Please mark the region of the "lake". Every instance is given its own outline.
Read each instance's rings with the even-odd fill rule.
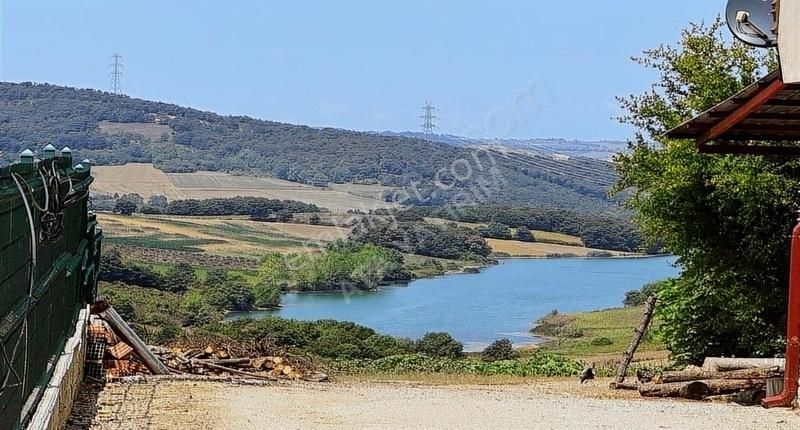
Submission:
[[[595,310],[621,306],[625,291],[640,288],[643,284],[679,275],[679,269],[674,266],[674,257],[625,259],[519,259],[505,260],[476,274],[457,274],[414,281],[406,285],[387,286],[372,292],[298,293],[284,294],[281,309],[231,314],[230,318],[252,317],[257,318],[270,315],[303,320],[332,319],[355,322],[372,328],[381,333],[416,338],[430,331],[446,331],[463,343],[468,351],[479,350],[496,339],[506,337],[512,340],[517,346],[542,341],[528,333],[533,321],[555,309],[564,312]]]

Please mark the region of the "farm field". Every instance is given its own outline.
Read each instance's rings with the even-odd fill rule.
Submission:
[[[292,224],[255,222],[242,217],[204,217],[126,216],[102,213],[98,215],[98,219],[104,230],[105,240],[109,245],[119,245],[189,252],[199,252],[226,256],[259,258],[269,252],[291,253],[296,252],[316,252],[328,242],[348,236],[346,228]]]
[[[334,212],[345,212],[352,209],[366,211],[373,209],[393,207],[391,203],[383,201],[381,197],[383,192],[390,189],[379,185],[347,184],[333,184],[329,187],[323,188],[272,178],[236,176],[218,172],[165,173],[150,164],[136,163],[130,163],[120,166],[93,166],[95,181],[92,187],[95,192],[111,194],[137,193],[146,198],[152,195],[165,195],[169,200],[184,199],[202,199],[247,196],[294,200],[318,205]]]
[[[512,257],[545,257],[558,254],[565,255],[572,255],[578,257],[586,257],[592,252],[606,252],[602,250],[580,246],[576,246],[539,242],[524,242],[509,240],[487,239],[487,241],[494,252],[506,254]],[[614,251],[608,251],[614,256],[620,256],[631,255],[626,253]]]

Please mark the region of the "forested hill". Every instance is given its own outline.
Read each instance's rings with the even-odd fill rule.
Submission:
[[[476,194],[475,189],[480,189],[479,202],[573,209],[583,211],[617,211],[619,205],[605,196],[616,177],[610,163],[584,158],[561,158],[492,150],[492,158],[497,169],[490,177],[480,177],[472,149],[406,137],[286,124],[238,116],[224,116],[169,104],[138,99],[97,91],[28,83],[0,83],[0,156],[9,161],[25,148],[38,149],[46,143],[78,149],[80,158],[90,158],[101,164],[120,164],[128,162],[151,162],[166,172],[189,172],[199,170],[222,171],[238,174],[269,176],[322,186],[330,182],[378,183],[396,187],[406,187],[413,182],[419,183],[410,203],[422,205],[439,205]],[[449,173],[452,165],[460,177],[455,181]],[[480,180],[494,182],[488,189]],[[438,178],[446,187],[434,185]]]

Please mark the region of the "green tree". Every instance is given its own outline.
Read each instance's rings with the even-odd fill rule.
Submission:
[[[534,242],[535,240],[533,235],[528,227],[524,226],[521,226],[516,229],[515,235],[515,239],[519,241],[526,242]]]
[[[417,341],[416,346],[417,351],[432,357],[453,358],[460,358],[463,354],[463,344],[455,340],[450,334],[442,332],[430,332],[425,334],[422,338]]]
[[[511,239],[511,233],[509,228],[507,225],[492,221],[485,226],[479,229],[482,236],[486,238],[503,239]]]
[[[181,303],[181,309],[184,315],[183,321],[184,325],[197,326],[201,326],[215,321],[218,317],[218,313],[214,308],[209,301],[208,296],[201,291],[193,289],[186,293],[183,297]]]
[[[775,157],[700,155],[692,141],[665,139],[664,132],[734,94],[774,66],[774,53],[748,48],[722,34],[723,22],[719,19],[710,25],[692,25],[684,31],[678,46],[663,46],[646,52],[637,62],[661,75],[648,93],[619,99],[627,114],[621,120],[638,128],[637,137],[629,151],[616,157],[620,178],[616,191],[631,190],[629,205],[635,212],[636,218],[651,242],[661,240],[669,251],[679,256],[684,271],[680,279],[668,283],[658,292],[663,337],[671,351],[680,358],[696,362],[707,356],[767,356],[783,350],[787,283],[789,232],[794,221],[800,175],[800,164]]]
[[[114,204],[113,212],[128,216],[131,215],[137,211],[138,207],[134,202],[127,200],[119,200]]]
[[[516,358],[517,354],[513,348],[513,344],[508,338],[504,338],[495,341],[484,349],[481,354],[482,361],[492,362],[496,361],[509,360]]]
[[[279,286],[263,281],[259,281],[253,286],[253,291],[255,306],[260,307],[276,307],[280,305],[282,292]]]
[[[182,292],[186,291],[197,284],[197,279],[194,268],[190,265],[186,263],[179,263],[168,270],[164,282],[166,291],[175,292]]]

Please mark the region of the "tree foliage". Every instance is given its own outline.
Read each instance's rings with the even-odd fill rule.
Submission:
[[[646,52],[636,62],[657,72],[660,77],[646,94],[619,99],[627,114],[621,121],[637,127],[639,131],[630,151],[617,157],[621,179],[616,190],[631,190],[629,204],[649,239],[663,241],[669,251],[679,256],[684,271],[680,279],[667,284],[659,292],[659,309],[665,341],[674,354],[689,361],[698,361],[707,356],[769,356],[782,350],[786,301],[789,235],[795,217],[800,175],[799,163],[776,157],[700,155],[692,142],[665,139],[663,132],[726,99],[774,67],[774,53],[754,50],[729,40],[722,33],[723,22],[719,19],[710,25],[692,25],[683,32],[677,46],[663,46]]]
[[[504,338],[495,341],[484,349],[481,354],[482,361],[492,362],[496,361],[511,360],[517,357],[517,353],[513,348],[513,344],[508,338]]]
[[[366,243],[398,250],[403,252],[448,259],[469,259],[486,257],[490,254],[491,249],[483,237],[476,231],[455,224],[439,225],[422,222],[397,222],[393,219],[373,218],[359,224],[351,231],[350,240],[359,243]]]

